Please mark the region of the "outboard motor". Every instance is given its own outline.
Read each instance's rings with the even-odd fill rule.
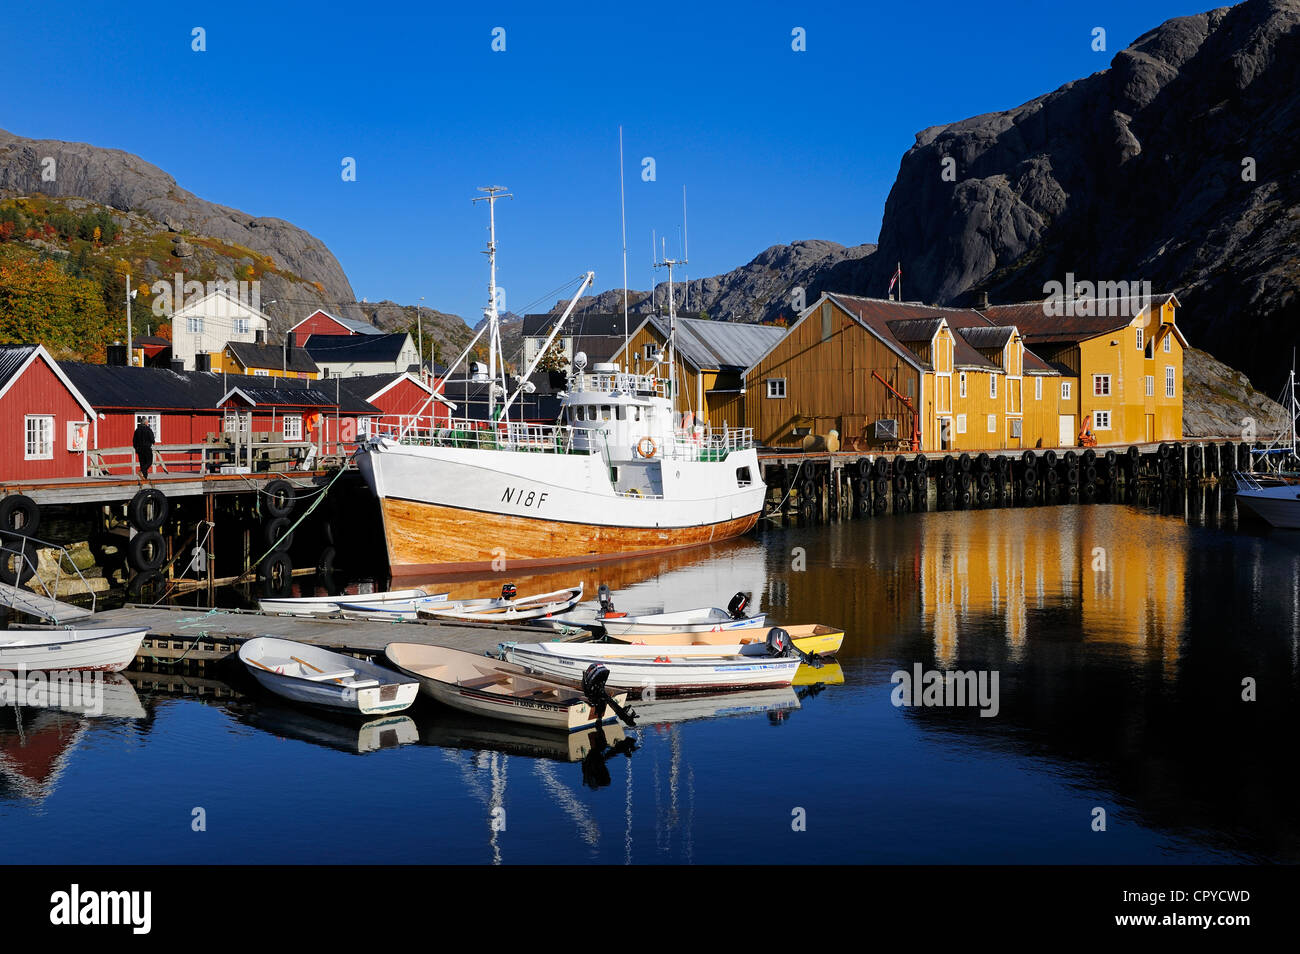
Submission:
[[[635,711],[624,708],[617,703],[605,688],[610,673],[603,663],[594,662],[587,667],[582,676],[581,687],[585,698],[595,711],[596,722],[602,721],[606,706],[610,707],[623,722],[630,726],[635,726]]]
[[[748,605],[749,600],[745,593],[741,592],[737,592],[730,601],[727,608],[731,618],[737,620],[745,618],[745,611]]]
[[[787,631],[779,627],[774,627],[768,631],[766,640],[767,654],[773,657],[783,657],[791,655],[795,650],[792,640]]]
[[[501,600],[512,601],[517,597],[517,588],[515,584],[511,583],[507,583],[503,585],[501,593]]]
[[[614,614],[615,610],[610,589],[607,584],[601,583],[598,589],[598,599],[601,617],[609,617]]]

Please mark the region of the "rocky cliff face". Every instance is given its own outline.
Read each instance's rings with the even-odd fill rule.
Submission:
[[[707,312],[711,318],[747,322],[769,322],[781,317],[789,318],[797,312],[792,303],[792,293],[796,287],[809,288],[819,276],[847,263],[858,263],[876,248],[870,244],[849,247],[823,240],[807,240],[769,247],[747,264],[721,275],[674,284],[674,303],[680,311]],[[639,315],[667,309],[667,281],[656,286],[653,293],[629,290],[629,312]],[[622,311],[623,291],[615,289],[582,299],[579,303],[580,310],[614,313]],[[561,313],[568,302],[559,302],[553,311]],[[806,292],[807,301],[811,302],[815,296]]]
[[[1268,392],[1283,380],[1300,326],[1300,0],[1249,0],[1237,6],[1168,21],[1115,55],[1107,69],[1008,111],[924,129],[904,157],[885,209],[877,254],[834,269],[822,278],[847,291],[882,296],[896,262],[903,263],[906,296],[939,303],[966,304],[986,290],[994,302],[1040,299],[1045,281],[1075,277],[1096,281],[1150,280],[1156,290],[1176,290],[1184,307],[1179,316],[1190,341],[1247,372]],[[945,159],[956,174],[952,182],[944,177]]]
[[[263,301],[278,300],[269,310],[274,323],[285,327],[319,307],[360,319],[360,310],[340,307],[337,303],[354,301],[354,291],[336,258],[320,240],[284,220],[258,217],[202,199],[179,187],[171,175],[130,153],[81,143],[28,139],[0,130],[0,198],[34,195],[62,198],[76,197],[127,214],[136,231],[170,232],[209,239],[228,247],[241,247],[273,260],[276,267],[260,275]],[[169,245],[163,254],[141,264],[140,278],[167,277],[187,266]],[[206,261],[223,279],[232,277],[241,260],[227,255],[228,262]],[[42,173],[51,166],[46,160],[53,159],[53,181],[45,181]]]

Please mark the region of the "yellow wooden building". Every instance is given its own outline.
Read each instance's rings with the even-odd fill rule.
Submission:
[[[227,343],[223,350],[211,355],[211,371],[254,376],[283,377],[312,380],[320,378],[320,371],[316,363],[306,351],[289,342],[284,345],[270,345],[259,342],[241,342],[233,341]]]
[[[1061,407],[1061,442],[1069,431],[1077,435],[1086,422],[1099,444],[1131,444],[1182,439],[1183,386],[1183,356],[1187,343],[1176,323],[1177,298],[1171,293],[1148,298],[1126,296],[1073,300],[1066,309],[1054,301],[989,306],[981,313],[994,324],[1015,326],[1038,355],[1065,374],[1073,375],[1079,382],[1073,401]]]

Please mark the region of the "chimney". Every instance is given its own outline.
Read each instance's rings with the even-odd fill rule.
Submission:
[[[261,329],[257,329],[255,332],[255,344],[265,344],[265,330]]]
[[[990,306],[989,298],[987,291],[981,291],[977,302],[976,309],[980,311],[986,311]]]
[[[296,348],[296,336],[294,332],[290,331],[286,333],[286,348],[289,352]]]

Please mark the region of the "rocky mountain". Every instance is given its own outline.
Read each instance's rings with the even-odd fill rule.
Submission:
[[[1290,422],[1284,407],[1254,389],[1245,375],[1199,349],[1188,349],[1184,355],[1184,388],[1183,429],[1186,436],[1229,436],[1238,440],[1247,439],[1251,432],[1260,439],[1270,439],[1289,432]]]
[[[883,215],[878,253],[825,271],[820,286],[882,296],[896,262],[902,261],[907,297],[948,304],[967,304],[986,291],[994,302],[1039,299],[1048,280],[1150,281],[1155,291],[1176,290],[1181,302],[1180,321],[1193,344],[1242,369],[1268,392],[1282,384],[1300,329],[1300,0],[1248,0],[1236,6],[1170,20],[1115,54],[1108,68],[1015,108],[921,130],[903,158]]]
[[[184,189],[168,173],[130,153],[74,142],[28,139],[0,130],[0,199],[30,196],[54,199],[81,199],[129,217],[138,230],[180,238],[200,237],[223,247],[225,261],[186,262],[187,254],[175,255],[175,246],[161,246],[161,256],[149,256],[140,262],[135,274],[150,281],[182,271],[189,275],[207,265],[217,278],[233,278],[237,269],[264,259],[271,267],[259,269],[262,301],[276,300],[282,307],[269,309],[274,323],[288,325],[319,307],[361,318],[358,310],[342,306],[354,300],[355,294],[339,262],[320,239],[281,219],[255,216],[204,200]]]
[[[860,262],[872,253],[876,246],[867,244],[848,247],[826,240],[806,240],[767,248],[747,264],[721,275],[674,284],[674,301],[678,310],[707,313],[711,318],[747,322],[770,322],[782,317],[789,318],[796,312],[792,296],[797,287],[806,287],[820,275],[847,264]],[[664,280],[652,292],[628,291],[629,312],[636,314],[667,310],[667,284]],[[623,293],[620,288],[580,299],[579,310],[614,313],[622,311]],[[560,301],[552,311],[558,313],[567,306],[567,301]]]

